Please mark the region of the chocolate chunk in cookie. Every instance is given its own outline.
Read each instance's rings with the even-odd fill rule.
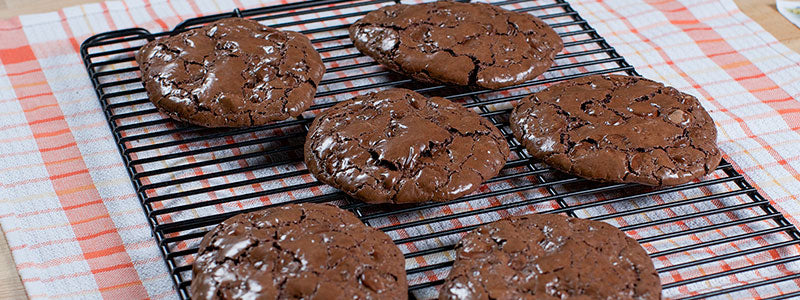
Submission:
[[[633,239],[611,225],[601,222],[573,218],[557,215],[528,215],[508,218],[479,227],[464,237],[456,246],[456,260],[441,290],[439,299],[566,299],[575,297],[581,299],[660,299],[661,285],[653,264],[644,249]]]
[[[276,207],[256,212],[238,215],[227,220],[205,235],[200,245],[198,255],[193,267],[193,280],[190,288],[192,299],[407,299],[405,263],[402,253],[385,233],[365,225],[351,213],[330,205],[316,204],[301,204]]]
[[[175,119],[206,127],[233,127],[254,126],[298,116],[312,104],[317,85],[320,81],[325,70],[320,56],[305,36],[299,33],[276,30],[247,19],[232,18],[217,21],[203,27],[194,29],[172,36],[151,41],[140,49],[136,56],[142,74],[143,82],[152,103],[162,112]]]
[[[392,70],[409,76],[419,81],[496,89],[514,85],[534,78],[546,71],[553,64],[555,55],[563,49],[563,44],[556,32],[541,20],[529,14],[509,11],[490,4],[441,1],[414,5],[396,5],[384,7],[369,13],[350,27],[350,36],[356,48]]]
[[[712,119],[695,97],[659,83],[639,77],[612,75],[607,76],[595,75],[571,80],[557,84],[521,100],[511,115],[511,129],[532,156],[562,171],[593,180],[608,182],[635,183],[656,186],[682,184],[711,172],[720,164],[721,154],[716,144],[717,131]]]
[[[319,180],[339,189],[360,200],[372,203],[410,203],[451,200],[474,191],[484,181],[497,175],[504,164],[509,153],[508,145],[499,130],[488,121],[476,113],[440,97],[428,98],[407,89],[391,89],[356,97],[333,106],[316,117],[310,127],[304,150],[305,161],[311,173]]]

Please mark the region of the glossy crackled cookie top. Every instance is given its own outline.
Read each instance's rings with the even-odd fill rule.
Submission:
[[[314,50],[308,38],[298,33],[272,29],[252,20],[236,18],[222,20],[172,36],[152,41],[142,47],[136,57],[141,69],[145,87],[152,102],[163,112],[176,119],[207,127],[231,127],[254,126],[298,116],[313,103],[316,88],[325,70],[319,54]]]
[[[354,197],[370,203],[409,203],[451,200],[474,191],[484,181],[498,174],[510,152],[505,139],[496,127],[478,114],[443,98],[427,98],[415,92],[404,89],[391,89],[356,97],[340,103],[325,111],[316,118],[310,127],[305,146],[305,161],[311,173],[319,180],[340,189]]]
[[[557,215],[543,215],[512,217],[482,226],[466,235],[456,246],[456,261],[440,291],[440,299],[660,299],[661,288],[659,278],[649,257],[637,242],[609,224]]]
[[[407,299],[407,288],[404,259],[401,252],[385,233],[365,225],[351,213],[330,205],[316,204],[300,204],[270,208],[262,211],[238,215],[223,222],[205,236],[199,248],[197,259],[194,263],[191,295],[194,299]]]
[[[466,3],[442,1],[413,5],[400,4],[384,7],[370,13],[350,27],[350,36],[358,49],[394,71],[402,73],[421,81],[461,85],[477,86],[493,89],[514,85],[534,78],[544,72],[552,65],[555,54],[561,51],[563,44],[559,36],[545,23],[529,14],[514,12],[483,3]]]
[[[717,131],[712,119],[695,97],[653,81],[642,78],[617,75],[605,76],[596,75],[579,78],[554,85],[520,101],[511,116],[511,127],[515,135],[524,145],[531,155],[560,170],[591,179],[609,182],[632,182],[650,185],[673,185],[687,182],[713,171],[721,161],[721,154],[716,144]]]

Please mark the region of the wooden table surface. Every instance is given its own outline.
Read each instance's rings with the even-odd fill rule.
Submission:
[[[784,44],[795,51],[800,53],[800,30],[780,15],[776,8],[774,0],[734,0],[743,12],[755,20]],[[26,299],[26,295],[13,261],[4,235],[0,230],[0,299]],[[103,0],[62,0],[58,1],[44,0],[0,0],[0,18],[6,18],[22,14],[49,12],[64,7],[85,3],[98,2]]]

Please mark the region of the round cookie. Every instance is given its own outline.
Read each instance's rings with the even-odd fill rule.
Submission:
[[[532,156],[562,171],[590,179],[605,182],[636,183],[653,186],[674,185],[685,183],[711,172],[717,167],[721,159],[721,154],[716,144],[717,131],[712,119],[696,98],[672,88],[644,78],[618,75],[595,75],[570,80],[554,85],[521,100],[511,115],[510,126],[515,136]]]
[[[331,205],[309,204],[278,206],[257,212],[238,215],[226,220],[205,235],[200,245],[198,255],[193,267],[193,280],[190,288],[192,299],[407,299],[407,287],[404,256],[385,233],[365,225],[352,214]]]
[[[350,36],[356,48],[392,70],[409,76],[419,81],[496,89],[514,85],[534,78],[543,73],[553,64],[555,55],[563,49],[563,42],[553,29],[539,19],[529,14],[509,11],[489,4],[441,1],[414,5],[399,4],[383,7],[369,13],[350,27]]]
[[[310,172],[319,180],[341,190],[357,199],[371,203],[411,203],[451,200],[472,192],[484,181],[497,175],[504,165],[509,152],[508,146],[501,132],[487,120],[476,113],[441,97],[427,98],[408,89],[388,89],[380,92],[362,95],[335,105],[317,116],[310,126],[304,149],[304,158]]]
[[[174,36],[153,40],[142,47],[136,56],[142,75],[144,85],[152,103],[162,112],[175,119],[206,127],[235,127],[254,126],[298,116],[312,104],[316,90],[325,70],[320,56],[313,48],[308,38],[300,33],[276,30],[249,19],[231,18],[217,21],[200,28],[192,29]]]
[[[456,246],[456,259],[453,267],[441,290],[439,299],[564,299],[574,297],[582,299],[660,299],[661,284],[652,262],[642,247],[634,240],[616,228],[606,223],[554,215],[527,215],[508,218],[484,225],[467,234]]]

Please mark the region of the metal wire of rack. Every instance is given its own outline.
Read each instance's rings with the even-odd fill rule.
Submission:
[[[510,133],[507,117],[514,101],[551,83],[590,74],[611,73],[639,75],[565,0],[519,0],[489,1],[505,8],[534,14],[549,23],[564,38],[566,49],[557,56],[556,65],[538,79],[498,91],[462,89],[442,86],[422,85],[388,71],[354,49],[347,36],[347,26],[371,10],[400,1],[382,0],[322,0],[292,3],[188,19],[171,31],[153,34],[139,27],[90,36],[81,46],[81,54],[124,163],[180,296],[188,299],[193,257],[200,239],[212,226],[236,214],[288,203],[332,202],[355,213],[363,221],[388,233],[405,254],[411,298],[433,297],[452,263],[452,246],[464,233],[480,225],[511,214],[538,213],[559,213],[609,222],[636,238],[650,254],[662,279],[665,297],[695,299],[725,295],[752,296],[750,292],[782,298],[799,296],[800,233],[725,161],[709,176],[700,181],[659,189],[627,184],[599,184],[563,174],[532,160]],[[429,95],[439,95],[463,104],[491,120],[505,134],[513,153],[500,175],[490,180],[475,193],[450,202],[407,206],[370,205],[356,201],[312,179],[302,162],[302,146],[307,127],[316,112],[351,96],[387,87],[407,87]],[[269,26],[298,31],[309,36],[328,68],[312,108],[301,117],[254,128],[230,129],[205,129],[181,124],[160,115],[147,98],[132,54],[144,43],[225,17],[251,17]]]

